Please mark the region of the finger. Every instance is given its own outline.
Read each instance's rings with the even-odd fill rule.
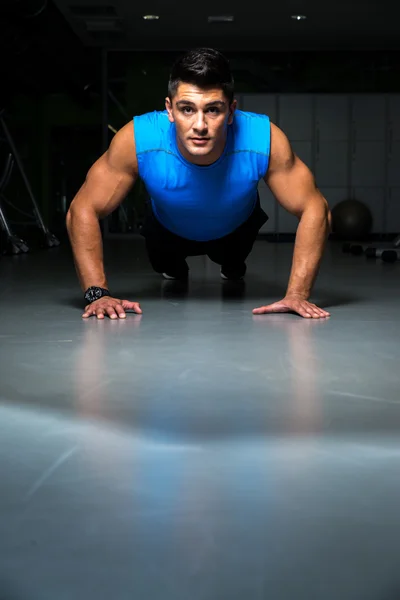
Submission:
[[[271,309],[271,307],[265,306],[264,307],[260,307],[256,308],[252,311],[254,315],[255,314],[266,314],[274,312],[274,309]]]
[[[295,309],[301,316],[308,318],[315,318],[313,319],[320,318],[320,315],[321,316],[318,308],[313,304],[306,301],[302,301]]]
[[[330,316],[330,314],[326,311],[322,309],[318,308],[320,307],[315,306],[314,311],[315,312],[316,312],[319,317],[320,318],[324,318]]]
[[[142,311],[138,302],[133,302],[125,300],[123,300],[122,303],[122,307],[126,310],[132,310],[137,313],[142,315]]]
[[[307,312],[314,318],[319,318],[321,313],[316,305],[308,302],[305,302],[303,306],[306,311]]]
[[[110,306],[106,308],[106,311],[109,317],[114,320],[118,318],[116,311],[115,311],[113,306]]]
[[[330,316],[330,313],[319,307],[314,304],[311,304],[312,308],[317,311],[317,313],[321,316]]]
[[[97,307],[96,312],[97,319],[104,319],[104,309],[98,308]]]
[[[263,314],[267,308],[268,307],[259,307],[254,309],[253,309],[252,313],[255,314]]]
[[[286,312],[288,309],[284,306],[277,303],[273,304],[259,307],[253,309],[252,313],[255,314],[264,314],[282,312]]]
[[[327,315],[322,310],[318,309],[314,309],[312,312],[312,317],[315,319],[321,319],[326,318]]]
[[[93,308],[90,304],[85,306],[84,312],[82,315],[83,318],[87,318],[91,316],[93,313]]]
[[[123,319],[126,318],[126,314],[122,306],[122,304],[118,304],[114,307],[116,312],[118,316],[118,317]]]
[[[306,305],[302,304],[299,307],[295,308],[295,311],[303,317],[306,318],[313,318],[313,313],[311,308]]]

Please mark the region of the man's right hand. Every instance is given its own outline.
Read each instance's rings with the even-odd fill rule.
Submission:
[[[82,316],[83,318],[87,318],[91,316],[95,316],[99,319],[103,319],[106,315],[112,319],[122,318],[126,318],[126,310],[131,310],[138,314],[143,314],[139,304],[139,303],[126,300],[122,300],[107,296],[103,296],[103,297],[93,302],[85,307],[85,311]]]

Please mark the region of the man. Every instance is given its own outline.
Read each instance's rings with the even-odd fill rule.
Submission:
[[[324,318],[330,314],[308,301],[310,296],[330,229],[330,211],[307,166],[295,155],[285,134],[265,116],[236,110],[236,101],[233,96],[233,80],[227,59],[217,51],[205,48],[190,51],[176,61],[171,72],[165,111],[156,111],[136,117],[116,134],[105,154],[98,159],[88,172],[86,180],[71,204],[66,221],[77,271],[87,304],[83,317],[112,318],[125,318],[127,309],[142,314],[140,303],[114,298],[109,293],[103,262],[103,252],[99,219],[104,218],[118,207],[140,175],[151,197],[148,215],[142,231],[152,269],[169,279],[187,280],[188,274],[187,256],[205,255],[221,266],[221,278],[239,280],[246,274],[246,259],[251,251],[259,229],[268,218],[260,206],[257,190],[258,182],[263,178],[280,204],[299,219],[291,273],[285,297],[274,304],[253,309],[253,313],[294,312],[306,318]]]

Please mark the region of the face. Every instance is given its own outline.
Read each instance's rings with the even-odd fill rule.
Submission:
[[[222,153],[225,145],[228,127],[233,121],[233,117],[236,106],[236,99],[230,105],[222,90],[217,88],[200,88],[192,84],[180,83],[172,102],[166,97],[166,106],[170,122],[175,122],[179,150],[186,159],[196,164],[205,165],[215,162]]]

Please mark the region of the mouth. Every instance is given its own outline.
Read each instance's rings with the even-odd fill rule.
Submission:
[[[205,145],[209,140],[209,138],[190,138],[193,143],[197,145]]]

